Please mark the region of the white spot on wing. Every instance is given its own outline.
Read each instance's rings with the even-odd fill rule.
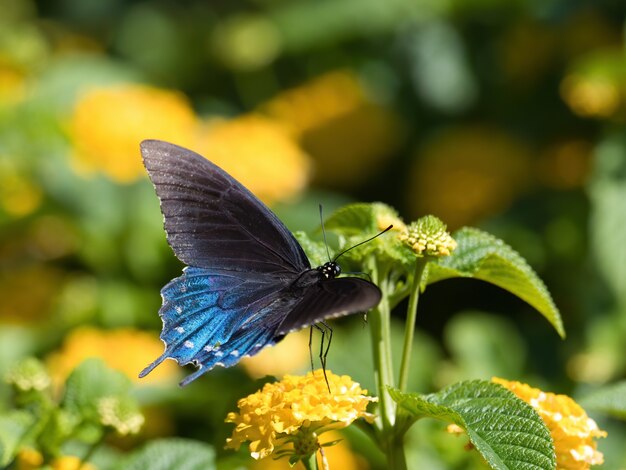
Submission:
[[[185,331],[184,328],[179,326],[180,327],[176,327],[176,330],[177,332],[182,334]]]
[[[237,357],[239,356],[239,352],[238,350],[234,350],[229,354],[232,355],[233,357]]]
[[[209,352],[213,351],[214,348],[212,346],[208,345],[203,348],[205,350],[203,351]]]
[[[215,354],[216,357],[221,357],[223,356],[223,352],[219,351],[216,351]]]
[[[185,347],[190,349],[194,347],[194,343],[191,341],[185,341],[184,346]]]
[[[182,307],[178,306],[177,307],[176,305],[175,310],[178,314],[181,314],[183,310]]]

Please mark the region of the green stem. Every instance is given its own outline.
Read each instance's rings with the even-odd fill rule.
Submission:
[[[378,398],[378,408],[380,419],[378,426],[382,436],[390,435],[392,430],[395,413],[395,404],[387,392],[387,386],[393,385],[393,370],[391,366],[390,335],[390,311],[385,286],[378,284],[383,292],[383,296],[379,305],[368,314],[368,321],[371,336],[375,378]]]
[[[314,452],[307,458],[300,460],[304,466],[306,470],[318,470],[318,466],[317,462],[316,453]]]
[[[407,312],[403,349],[398,386],[401,391],[406,391],[410,368],[410,362],[417,312],[417,307],[419,298],[421,279],[427,262],[427,258],[418,258],[416,262],[415,269],[413,276]]]
[[[392,356],[391,352],[390,319],[390,310],[389,297],[393,287],[389,282],[389,276],[385,275],[379,276],[376,269],[371,269],[373,282],[379,286],[383,294],[381,301],[377,307],[371,311],[368,317],[371,337],[377,393],[379,401],[378,405],[379,420],[377,424],[380,444],[387,457],[387,468],[391,470],[407,470],[402,441],[402,436],[398,436],[394,429],[396,406],[388,393],[387,387],[394,385]]]
[[[81,459],[80,465],[86,464],[92,457],[95,452],[104,442],[107,435],[107,430],[102,430],[101,435],[98,440],[93,443],[87,450],[85,454]]]

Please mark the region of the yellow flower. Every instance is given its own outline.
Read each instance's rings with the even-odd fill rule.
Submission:
[[[74,163],[77,170],[100,171],[116,182],[131,182],[145,174],[139,154],[139,142],[147,138],[160,139],[173,142],[183,146],[191,146],[198,124],[198,120],[185,96],[175,92],[142,85],[127,84],[112,87],[98,88],[87,91],[78,99],[70,124],[70,131],[74,146]]]
[[[0,60],[0,107],[16,104],[22,100],[26,94],[26,77],[24,72],[12,64],[3,63]]]
[[[367,391],[363,389],[348,376],[338,376],[327,370],[329,392],[322,370],[317,370],[304,376],[295,376],[287,375],[279,382],[266,384],[263,389],[238,401],[239,413],[230,412],[225,421],[236,425],[231,438],[227,439],[227,447],[237,449],[246,441],[250,441],[249,448],[254,459],[264,458],[275,452],[280,457],[287,455],[303,458],[319,449],[318,435],[328,430],[345,427],[360,417],[373,421],[374,416],[366,411],[367,404],[377,399],[366,395]]]
[[[0,321],[17,324],[24,324],[33,323],[39,325],[45,324],[47,317],[53,307],[59,290],[62,286],[64,273],[48,264],[35,264],[23,263],[24,265],[10,270],[4,269],[0,271],[0,296],[3,300],[0,304]],[[23,252],[19,244],[22,240],[15,241],[16,245],[12,245],[18,256]],[[16,256],[13,252],[10,256]]]
[[[400,240],[410,247],[418,256],[428,256],[437,257],[450,255],[457,245],[455,241],[446,230],[446,227],[441,220],[434,216],[428,215],[417,220],[409,225],[407,229],[399,235]]]
[[[16,470],[36,470],[40,468],[43,464],[44,459],[42,454],[38,451],[34,449],[30,448],[24,448],[17,453],[16,462]]]
[[[308,156],[304,153],[282,125],[258,115],[250,114],[230,120],[220,121],[210,124],[206,132],[193,149],[232,175],[263,201],[268,203],[293,197],[305,187],[308,181],[310,164]]]
[[[549,429],[554,442],[557,460],[557,470],[582,470],[589,469],[591,465],[599,465],[603,463],[603,454],[597,451],[597,445],[593,438],[606,437],[607,433],[599,429],[597,425],[574,400],[567,396],[548,393],[519,382],[493,377],[492,381],[503,386],[528,403],[537,411]]]
[[[309,337],[308,331],[304,330],[290,334],[275,346],[266,348],[258,354],[252,357],[245,357],[239,362],[242,366],[251,377],[256,378],[260,378],[269,375],[273,375],[280,376],[285,374],[303,370],[308,366],[310,357],[308,345]]]
[[[44,468],[43,466],[44,460],[42,454],[37,450],[29,448],[23,448],[18,454],[16,460],[16,470],[38,470]],[[59,470],[97,470],[97,467],[89,463],[81,463],[81,458],[74,456],[60,456],[62,457],[55,458],[51,465],[45,467],[46,469]]]
[[[316,78],[301,86],[284,92],[266,103],[261,107],[261,111],[276,120],[285,124],[298,137],[333,120],[348,114],[366,102],[366,95],[356,76],[348,71],[333,71]]]
[[[18,158],[1,155],[0,160],[0,208],[10,215],[18,217],[29,215],[39,208],[43,199],[43,193],[40,187],[30,178],[21,171],[17,165]]]
[[[596,76],[582,76],[573,74],[567,76],[562,82],[560,88],[561,96],[575,114],[585,117],[592,117],[605,118],[614,115],[620,107],[621,98],[620,94],[620,90],[615,82],[608,77]]]
[[[73,456],[64,456],[57,458],[53,461],[51,466],[53,470],[97,470],[97,467],[89,463],[83,463],[79,457]]]
[[[139,380],[137,376],[145,365],[162,352],[162,343],[151,334],[146,332],[130,329],[122,329],[106,331],[88,327],[75,329],[67,336],[61,349],[48,357],[48,367],[55,383],[59,386],[74,368],[87,358],[96,357],[100,358],[110,367],[124,373],[134,381],[140,384],[155,384],[161,382],[178,380],[178,369],[173,361],[168,361],[147,378]]]
[[[391,109],[380,104],[368,92],[357,75],[347,70],[328,72],[297,87],[280,94],[260,107],[260,112],[285,126],[312,157],[316,165],[315,179],[326,185],[342,186],[362,184],[365,179],[375,174],[387,157],[392,156],[402,137],[402,124],[399,118]]]
[[[468,224],[474,224],[479,220],[505,210],[526,186],[529,180],[531,156],[523,143],[498,129],[484,126],[467,126],[448,129],[438,134],[422,148],[408,178],[412,183],[407,196],[407,201],[413,214],[433,213],[439,216],[453,229]]]

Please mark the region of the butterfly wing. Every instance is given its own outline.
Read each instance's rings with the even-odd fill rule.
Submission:
[[[163,322],[161,338],[165,345],[164,353],[140,373],[140,377],[145,376],[168,357],[183,365],[191,363],[200,368],[183,381],[184,385],[217,365],[228,367],[233,365],[246,355],[254,355],[264,347],[276,343],[275,332],[283,318],[285,309],[291,308],[289,304],[283,306],[281,291],[285,286],[284,282],[272,276],[261,276],[229,271],[209,270],[202,268],[188,267],[180,277],[174,279],[161,290],[163,304],[159,312]]]
[[[344,277],[342,278],[322,279],[306,287],[301,295],[301,299],[288,314],[281,323],[277,330],[277,334],[284,335],[330,318],[335,318],[359,312],[364,312],[378,304],[382,296],[380,289],[374,283],[355,277]]]
[[[299,273],[311,267],[308,259],[297,241],[275,214],[248,190],[224,171],[203,157],[187,149],[163,141],[148,140],[141,142],[141,150],[145,166],[154,185],[160,200],[168,242],[179,259],[187,265],[213,269],[221,269],[268,274],[277,273]]]

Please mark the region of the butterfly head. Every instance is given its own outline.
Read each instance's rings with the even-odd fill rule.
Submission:
[[[322,275],[326,279],[331,279],[336,277],[341,273],[341,269],[339,265],[334,261],[329,261],[323,265],[316,268]]]

